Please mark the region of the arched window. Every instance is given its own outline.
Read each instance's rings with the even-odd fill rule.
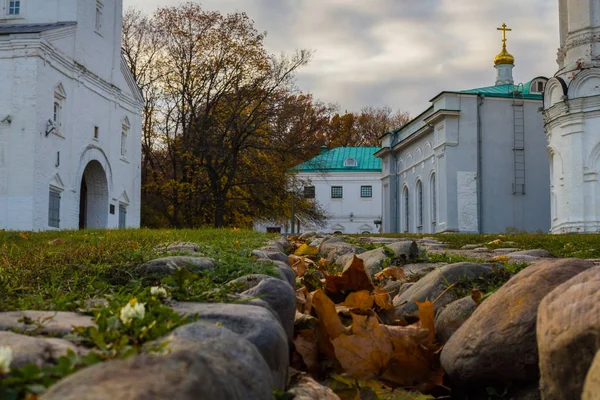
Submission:
[[[407,232],[409,231],[409,225],[410,227],[409,220],[410,215],[409,210],[409,191],[407,187],[404,187],[403,191],[404,205],[404,231]]]
[[[121,137],[121,155],[124,159],[127,155],[128,135],[130,127],[130,125],[129,121],[127,117],[125,117],[122,122]]]
[[[540,94],[544,92],[545,86],[546,81],[542,79],[538,79],[531,82],[530,86],[529,91],[532,94]]]
[[[344,162],[344,167],[357,167],[358,165],[356,159],[352,158],[347,158]]]
[[[54,97],[52,113],[52,121],[54,128],[54,133],[61,135],[65,132],[63,132],[64,119],[63,110],[66,99],[66,93],[61,82],[54,88]]]
[[[431,178],[430,186],[431,200],[431,218],[432,224],[436,225],[435,224],[437,219],[437,201],[436,182],[436,178],[435,173],[432,173]]]
[[[417,207],[417,225],[419,228],[422,227],[423,223],[423,189],[421,180],[418,180],[416,185]]]

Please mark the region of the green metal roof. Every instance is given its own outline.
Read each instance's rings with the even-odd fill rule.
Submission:
[[[523,98],[526,99],[538,100],[542,100],[542,94],[538,93],[534,94],[530,93],[530,87],[533,80],[521,85],[516,85],[508,84],[504,85],[492,86],[461,91],[461,93],[477,94],[482,95],[489,97],[494,97],[513,98],[514,92],[517,92],[518,97],[520,97],[520,92],[523,91]],[[539,78],[535,78],[535,80]]]
[[[293,168],[292,171],[299,172],[379,172],[382,168],[382,160],[373,155],[382,148],[378,147],[340,147],[325,151],[321,154]],[[344,166],[346,160],[351,159],[356,160],[357,166]]]

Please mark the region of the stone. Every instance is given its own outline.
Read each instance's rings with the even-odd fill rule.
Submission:
[[[510,261],[514,261],[531,262],[536,261],[540,259],[539,257],[528,255],[511,253],[506,255],[509,259]]]
[[[397,280],[395,281],[389,281],[384,287],[384,289],[389,295],[392,299],[399,293],[400,289],[405,283],[401,281]]]
[[[152,260],[147,262],[135,269],[135,274],[139,276],[160,275],[171,275],[180,268],[186,268],[193,272],[197,272],[214,269],[216,266],[216,262],[214,259],[205,257],[181,256],[172,256]]]
[[[291,341],[293,337],[293,329],[296,306],[296,296],[295,289],[280,280],[274,279],[268,279],[262,281],[256,286],[242,293],[241,296],[247,298],[257,298],[266,302],[275,311],[288,338]]]
[[[442,266],[447,265],[444,261],[440,263],[423,263],[407,264],[402,267],[404,271],[407,276],[414,275],[421,276],[425,275],[433,270]]]
[[[258,306],[245,304],[218,304],[181,302],[171,307],[180,314],[199,314],[198,322],[179,327],[171,333],[171,337],[177,337],[192,340],[195,336],[199,336],[199,341],[206,333],[206,324],[219,324],[253,344],[258,350],[268,365],[274,382],[278,388],[283,389],[287,381],[287,369],[289,365],[289,354],[288,339],[276,315],[264,308]]]
[[[305,240],[310,239],[318,235],[317,234],[315,231],[307,231],[300,235],[299,238],[301,240]]]
[[[391,258],[386,254],[386,249],[383,247],[368,251],[358,255],[357,257],[363,260],[365,271],[372,277],[376,274],[381,271],[386,263],[386,259],[387,260]]]
[[[586,261],[574,259],[563,259],[542,261],[526,268],[513,277],[480,305],[471,316],[450,338],[441,352],[441,363],[448,376],[455,382],[463,385],[493,383],[509,384],[536,381],[538,376],[538,355],[536,341],[536,321],[539,304],[546,295],[559,285],[594,265]]]
[[[479,248],[481,248],[481,244],[468,244],[461,247],[461,250],[473,250]]]
[[[34,364],[43,367],[55,364],[58,358],[67,355],[68,350],[72,350],[76,354],[80,352],[74,344],[66,340],[55,338],[39,338],[10,332],[0,331],[0,347],[7,346],[11,348],[13,353],[13,360],[11,364],[11,368],[21,368],[28,364]]]
[[[252,254],[260,259],[267,259],[275,261],[280,261],[288,265],[288,266],[291,264],[287,255],[279,251],[272,251],[254,250],[253,249]]]
[[[243,292],[256,286],[262,281],[268,279],[272,279],[273,276],[262,274],[252,274],[244,276],[234,279],[226,284],[235,288],[234,292],[239,293]]]
[[[513,255],[520,255],[536,257],[541,258],[555,258],[555,256],[549,252],[545,250],[541,249],[534,249],[530,250],[525,250],[517,251],[513,253],[510,254]]]
[[[498,254],[504,254],[517,252],[521,249],[515,248],[499,248],[493,250],[493,253]]]
[[[268,366],[256,348],[241,337],[222,337],[200,341],[179,342],[173,347],[177,349],[167,355],[136,355],[124,360],[107,361],[84,369],[60,381],[49,389],[43,396],[43,400],[114,400],[155,399],[188,400],[206,399],[215,400],[256,400],[271,399],[274,384]]]
[[[171,243],[164,243],[155,247],[156,252],[181,252],[196,253],[200,251],[200,248],[198,244],[190,242],[175,242]]]
[[[600,351],[597,351],[591,366],[587,373],[582,394],[581,400],[600,400]]]
[[[536,383],[527,385],[523,387],[516,388],[508,397],[508,400],[540,400],[541,397],[537,382]]]
[[[345,237],[336,237],[330,236],[324,238],[319,246],[319,253],[327,255],[334,249],[341,247],[351,248],[355,246],[345,242]]]
[[[582,393],[586,376],[596,353],[600,348],[600,267],[595,266],[569,280],[548,293],[539,305],[537,324],[537,341],[539,353],[540,379],[540,390],[544,399],[579,399]]]
[[[472,250],[475,253],[490,253],[493,251],[485,247],[478,247]]]
[[[401,318],[414,314],[419,309],[413,299],[424,301],[428,299],[433,302],[436,298],[435,306],[437,310],[457,299],[452,291],[447,291],[446,290],[448,286],[466,279],[472,279],[486,276],[491,274],[493,270],[491,265],[462,262],[461,263],[449,264],[438,268],[426,275],[412,286],[405,292],[394,299],[393,303],[395,307],[395,315]],[[438,299],[437,299],[445,290],[446,292]]]
[[[398,241],[386,245],[385,247],[393,251],[395,258],[404,261],[412,261],[419,257],[419,250],[417,245],[415,241]]]
[[[28,311],[22,311],[0,312],[0,331],[10,330],[20,332],[30,332],[34,331],[40,334],[58,336],[65,336],[73,331],[73,326],[77,326],[86,327],[95,326],[92,317],[72,312],[38,311],[26,310]]]
[[[436,317],[435,320],[435,330],[437,339],[440,344],[445,344],[450,338],[466,321],[470,317],[477,307],[477,305],[469,295],[453,302],[444,307]]]
[[[256,262],[264,262],[269,263],[279,270],[280,275],[281,279],[287,282],[295,289],[296,283],[296,274],[289,265],[281,261],[264,259],[260,259]]]
[[[287,394],[291,395],[294,400],[339,400],[340,398],[329,388],[320,384],[306,374],[302,374],[297,378],[295,379],[287,393]]]
[[[347,243],[343,243],[343,245],[337,246],[331,249],[328,253],[324,253],[327,259],[330,263],[334,263],[340,265],[345,265],[348,259],[352,259],[353,255],[357,254],[357,250],[358,248],[353,245]]]
[[[272,243],[274,243],[280,247],[282,252],[286,254],[290,252],[291,250],[291,245],[287,239],[285,237],[281,236]]]

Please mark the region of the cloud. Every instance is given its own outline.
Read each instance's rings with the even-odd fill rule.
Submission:
[[[501,34],[495,29],[505,21],[513,30],[509,35],[508,49],[516,58],[515,81],[524,82],[540,75],[551,76],[556,70],[556,49],[558,45],[558,7],[555,1],[541,0],[460,0],[324,0],[206,0],[201,3],[204,8],[224,12],[245,11],[255,22],[255,27],[260,31],[268,31],[266,46],[271,53],[291,53],[298,49],[314,49],[313,61],[297,74],[297,84],[301,90],[312,93],[322,101],[339,104],[342,110],[356,110],[369,105],[385,105],[409,111],[413,116],[428,108],[428,100],[443,90],[457,90],[494,85],[493,57],[501,51]],[[175,5],[171,0],[124,0],[125,7],[132,6],[152,13],[157,7]]]

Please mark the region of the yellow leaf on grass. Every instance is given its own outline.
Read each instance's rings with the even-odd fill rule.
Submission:
[[[492,241],[486,244],[490,245],[498,245],[503,242],[499,239],[497,239]]]
[[[373,298],[369,291],[365,290],[361,290],[363,291],[353,292],[348,295],[345,300],[341,305],[345,306],[352,309],[358,308],[359,309],[371,309],[374,303]]]
[[[373,298],[376,305],[383,310],[393,310],[394,307],[391,301],[391,297],[387,291],[383,288],[376,288],[373,294]]]
[[[498,255],[500,256],[496,256],[490,259],[490,261],[495,262],[507,262],[511,259],[506,255]]]
[[[359,379],[372,379],[380,375],[385,369],[392,357],[393,352],[393,348],[389,339],[389,335],[386,327],[380,323],[374,315],[362,315],[352,314],[353,323],[351,328],[352,334],[343,334],[332,340],[336,357],[343,369],[350,375]]]
[[[375,280],[380,280],[387,277],[391,278],[394,280],[401,280],[406,278],[406,275],[402,267],[388,267],[376,274],[374,277]]]
[[[20,237],[26,240],[29,240],[29,234],[24,232],[23,232],[19,234]]]
[[[313,256],[318,254],[318,247],[312,246],[306,245],[308,244],[303,244],[296,250],[294,254],[300,256],[306,255],[309,256]]]
[[[48,245],[52,246],[56,246],[62,244],[63,242],[63,240],[59,238],[48,242]]]

